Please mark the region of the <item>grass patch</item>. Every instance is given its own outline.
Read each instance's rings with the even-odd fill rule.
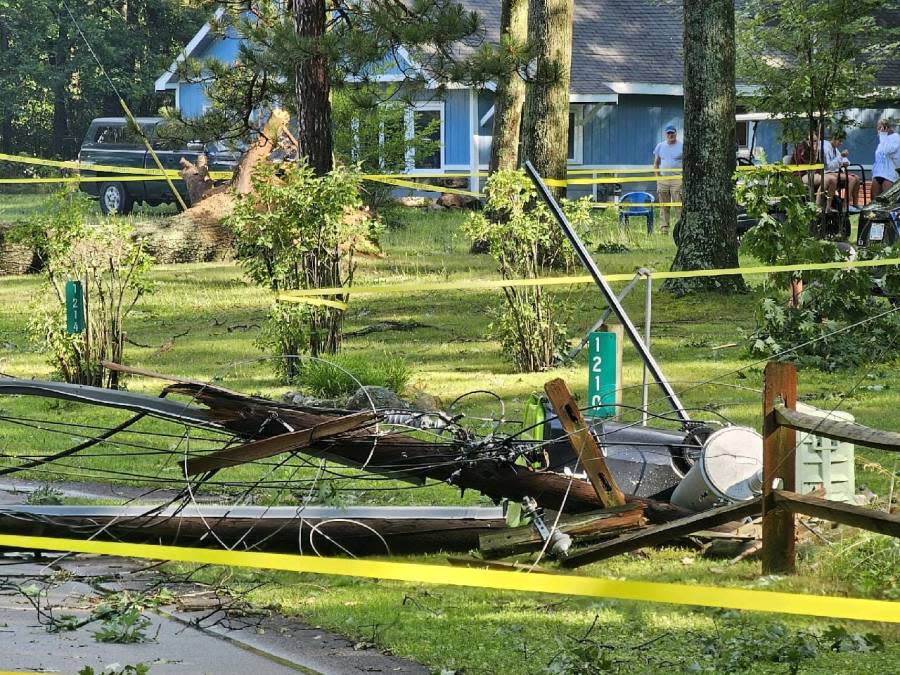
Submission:
[[[615,647],[608,652],[620,673],[677,672],[695,662],[708,672],[727,672],[729,650],[745,654],[761,641],[790,643],[808,633],[816,635],[816,655],[803,660],[800,673],[894,673],[900,654],[895,628],[761,614],[728,614],[659,605],[586,600],[458,588],[418,587],[402,583],[228,570],[229,583],[250,589],[258,580],[272,582],[249,595],[254,602],[417,659],[434,668],[479,673],[542,673],[561,648],[584,635],[599,615],[591,638]],[[364,363],[400,357],[408,370],[408,385],[449,401],[466,392],[484,388],[499,393],[505,404],[505,419],[514,425],[528,396],[553,377],[564,377],[583,402],[587,393],[586,357],[541,374],[514,373],[497,343],[485,336],[492,311],[502,300],[500,291],[352,296],[345,324],[349,331],[380,321],[418,321],[428,327],[347,338],[340,359]],[[241,391],[276,397],[287,391],[254,343],[271,299],[267,293],[247,283],[237,265],[218,263],[155,267],[156,292],[142,301],[129,330],[130,340],[145,347],[127,347],[129,364],[221,384]],[[726,420],[759,428],[763,363],[754,363],[742,346],[755,325],[754,310],[760,300],[760,277],[749,277],[750,293],[738,297],[697,296],[675,299],[654,287],[652,351],[694,417]],[[825,531],[834,544],[803,547],[796,578],[760,580],[758,563],[722,564],[676,549],[649,552],[648,557],[624,556],[587,567],[582,573],[596,576],[893,598],[899,576],[896,550],[885,537],[855,535]],[[382,239],[383,255],[361,259],[357,284],[497,278],[489,257],[469,254],[469,242],[458,234],[463,212],[391,209]],[[146,455],[138,448],[105,445],[29,476],[38,480],[85,479],[148,486],[181,486],[179,461],[205,441],[194,437],[188,449],[176,426],[144,419],[124,439],[143,443],[141,431],[174,434],[156,440],[166,455]],[[894,363],[840,373],[800,372],[800,395],[813,405],[850,411],[863,424],[900,432],[900,372]],[[39,419],[27,428],[0,420],[0,456],[41,454],[71,446],[92,429],[50,431],[43,420],[53,419],[100,427],[123,422],[125,414],[63,402],[8,397],[0,400],[0,415]],[[0,371],[21,377],[50,377],[49,368],[25,337],[29,300],[45,292],[36,277],[0,278]],[[477,504],[482,498],[436,483],[414,488],[400,482],[354,479],[333,482],[360,504]],[[595,254],[600,268],[606,273],[630,273],[639,267],[667,270],[675,252],[670,237],[640,233],[640,221],[632,222],[634,244],[622,252]],[[595,287],[584,285],[549,290],[566,310],[570,336],[575,339],[591,326],[605,306]],[[883,497],[888,492],[896,460],[889,452],[857,449],[857,481]],[[854,634],[875,630],[888,642],[883,652],[832,652],[822,636],[836,622]],[[624,404],[640,405],[641,366],[632,348],[624,348]],[[455,411],[475,417],[500,415],[496,399],[480,394],[462,400]],[[248,497],[262,503],[296,503],[302,491],[271,490]],[[294,462],[272,470],[272,478],[299,480],[317,471]],[[623,302],[637,325],[644,320],[642,284]],[[789,664],[766,661],[760,648],[760,658],[742,672],[789,673]],[[238,466],[219,473],[220,482],[258,477],[259,469]],[[129,389],[157,394],[162,384],[143,378],[130,378]],[[666,412],[665,402],[654,390],[651,395],[655,412]],[[240,492],[220,484],[212,488],[226,499]],[[438,555],[414,561],[444,562]]]
[[[361,386],[372,386],[385,387],[401,395],[410,380],[411,373],[402,358],[386,355],[339,354],[304,361],[294,384],[298,384],[314,396],[325,398],[336,398],[352,394]]]

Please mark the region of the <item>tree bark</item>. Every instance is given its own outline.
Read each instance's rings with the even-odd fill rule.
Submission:
[[[70,47],[68,28],[71,20],[61,5],[57,22],[58,32],[53,53],[53,68],[54,74],[52,87],[53,99],[52,138],[52,149],[54,154],[62,156],[68,132],[67,91],[69,76],[67,64]]]
[[[13,148],[12,141],[13,132],[12,125],[12,119],[13,115],[11,102],[3,100],[0,104],[0,152],[11,153]],[[10,31],[4,21],[4,17],[0,16],[0,62],[7,64],[10,62],[9,56],[10,48]]]
[[[735,267],[739,264],[733,177],[735,166],[735,20],[733,0],[684,0],[684,115],[685,123],[682,221],[678,227],[677,252],[672,265],[673,271]],[[679,295],[701,290],[732,292],[746,289],[740,276],[723,276],[667,280],[665,288]]]
[[[528,20],[528,39],[536,51],[536,70],[533,80],[527,88],[524,106],[524,130],[523,159],[530,160],[542,177],[562,180],[566,178],[567,164],[567,140],[569,120],[569,94],[572,39],[573,0],[530,0]]]
[[[300,40],[303,57],[299,59],[295,67],[295,92],[298,122],[297,140],[300,156],[305,158],[317,175],[322,176],[333,168],[330,93],[330,79],[327,59],[322,49],[321,41],[325,37],[326,0],[292,0],[292,10],[296,34]]]
[[[515,170],[518,166],[518,160],[522,111],[525,98],[525,82],[513,67],[506,71],[498,82],[494,100],[493,134],[489,169],[491,173],[501,170]],[[501,39],[501,49],[513,50],[516,46],[524,44],[527,39],[528,0],[502,0],[500,29]],[[514,62],[514,54],[510,53],[510,63]]]

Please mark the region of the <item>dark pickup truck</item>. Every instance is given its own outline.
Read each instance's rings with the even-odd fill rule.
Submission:
[[[79,159],[83,166],[81,175],[94,175],[110,179],[102,182],[82,182],[79,189],[99,200],[101,209],[105,215],[113,212],[123,215],[130,213],[134,205],[141,202],[153,206],[165,203],[177,203],[167,181],[159,179],[145,181],[121,180],[123,174],[90,170],[90,164],[141,169],[157,169],[156,164],[133,125],[122,116],[93,119],[82,144]],[[175,150],[157,138],[157,128],[164,120],[157,117],[140,117],[136,121],[150,142],[164,169],[169,170],[181,170],[180,158],[196,163],[198,155],[206,151],[210,171],[232,171],[237,164],[237,154],[215,144],[191,143],[186,149]],[[173,178],[173,184],[188,204],[187,188],[183,180]]]

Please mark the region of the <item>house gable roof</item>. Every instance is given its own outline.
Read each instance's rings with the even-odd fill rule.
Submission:
[[[155,82],[154,88],[157,92],[175,88],[177,84],[176,73],[178,64],[195,55],[206,46],[215,36],[212,30],[212,23],[221,19],[225,11],[225,7],[219,7],[214,14],[212,21],[205,23],[168,68]]]
[[[573,53],[570,90],[573,100],[591,101],[614,100],[618,94],[636,94],[681,96],[683,92],[683,14],[681,0],[578,0],[575,4],[573,26]],[[460,51],[465,54],[482,42],[499,43],[500,25],[500,0],[487,3],[482,0],[457,0],[465,10],[477,12],[482,19],[483,33],[480,39],[468,42]],[[176,87],[176,71],[178,63],[201,52],[215,36],[210,23],[204,25],[169,68],[156,82],[157,91]],[[893,61],[880,71],[876,83],[883,87],[897,87],[900,83],[900,61]],[[879,23],[900,24],[900,10],[886,10],[877,17]],[[403,77],[392,69],[382,79],[396,79]],[[411,67],[416,68],[415,60],[404,51],[403,57]],[[214,22],[224,14],[224,8],[219,8],[214,15]]]

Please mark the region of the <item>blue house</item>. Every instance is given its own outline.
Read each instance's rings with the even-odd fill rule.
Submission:
[[[652,151],[669,123],[683,130],[683,28],[681,4],[655,0],[577,0],[575,7],[570,99],[569,166],[580,169],[649,166]],[[473,173],[487,168],[490,153],[494,95],[490,85],[482,89],[451,85],[440,94],[435,90],[413,106],[418,114],[408,116],[408,126],[439,119],[441,151],[427,158],[419,158],[409,171]],[[789,151],[780,138],[780,123],[764,115],[745,111],[736,121],[739,152],[764,156],[770,161],[779,161]],[[900,104],[895,96],[888,107],[847,111],[860,125],[849,130],[846,146],[852,160],[870,168],[876,144],[875,123],[883,115],[900,119]],[[236,60],[240,38],[233,31],[218,37],[206,23],[186,47],[179,59],[214,57],[227,63]],[[201,115],[209,104],[202,84],[178,81],[175,62],[156,82],[157,91],[174,90],[176,107],[187,116]],[[486,41],[499,40],[500,4],[461,0],[461,5],[482,15]],[[408,54],[402,54],[398,66],[378,77],[384,81],[403,81],[405,72],[418,66]],[[879,84],[895,89],[900,82],[900,63],[882,72]],[[477,179],[472,178],[472,188],[477,190]]]

